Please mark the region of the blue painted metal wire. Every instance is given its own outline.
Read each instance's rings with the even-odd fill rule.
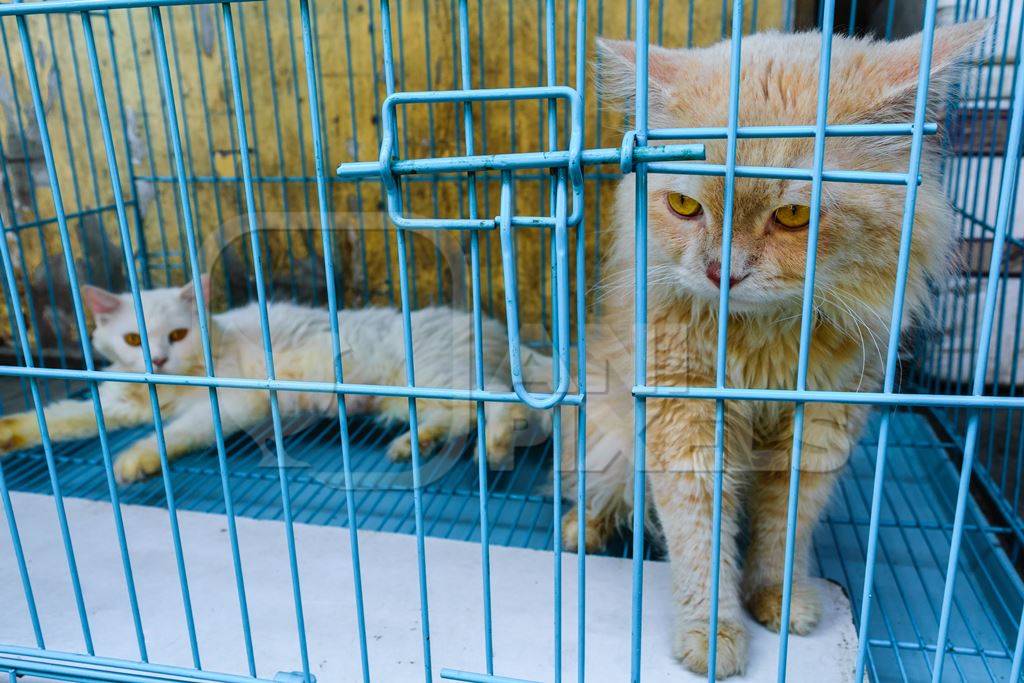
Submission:
[[[910,256],[914,212],[916,204],[917,186],[910,184],[905,199],[892,317],[888,342],[884,384],[884,393],[891,393],[895,386],[900,331],[902,327],[903,311]],[[867,555],[868,562],[863,591],[861,619],[861,637],[865,637],[866,629],[863,625],[869,621],[878,528],[877,523],[880,508],[886,460],[889,423],[893,413],[887,412],[883,414],[876,460],[876,470],[872,501],[872,524],[869,530]],[[914,122],[919,127],[924,124],[929,85],[936,6],[934,0],[930,0],[926,7],[925,26],[919,66]],[[908,175],[916,175],[920,166],[923,144],[922,133],[915,133],[912,138]],[[867,645],[862,643],[858,649],[857,666],[857,675],[862,676]]]
[[[494,652],[492,626],[490,539],[488,504],[488,475],[486,445],[486,427],[484,402],[476,402],[478,484],[480,520],[481,572],[482,578],[485,670],[487,675],[494,675]],[[486,379],[484,367],[480,265],[480,240],[477,232],[470,234],[472,304],[473,320],[475,389],[482,390]],[[468,8],[465,0],[460,0],[458,22],[459,30],[460,82],[463,89],[472,89]],[[467,156],[473,156],[475,141],[472,103],[464,103],[463,108],[463,122],[465,137],[465,149]],[[470,220],[478,217],[479,205],[475,172],[468,176],[468,209]],[[442,678],[447,676],[442,670]]]
[[[1024,70],[1018,69],[1015,84],[1015,95],[1012,108],[1012,117],[1005,154],[988,281],[985,290],[985,298],[981,328],[977,341],[976,358],[972,384],[972,394],[976,396],[984,394],[989,358],[988,352],[994,325],[997,288],[994,282],[999,276],[1007,234],[1012,228],[1010,216],[1018,175],[1022,133],[1024,129]],[[958,559],[969,492],[971,475],[977,444],[980,415],[976,412],[970,416],[963,450],[962,472],[957,495],[956,509],[938,632],[936,640],[941,646],[936,650],[932,680],[936,682],[941,680],[945,657],[945,645],[948,634],[950,615],[958,567]]]
[[[814,543],[819,571],[847,587],[858,622],[857,680],[1017,680],[1024,660],[1024,590],[1016,571],[1024,561],[1024,397],[1017,386],[990,386],[987,378],[1004,376],[1006,345],[1019,346],[1024,295],[1012,293],[1008,262],[1024,245],[1013,231],[1024,100],[1024,73],[1006,57],[1024,21],[1001,27],[1001,53],[969,66],[960,93],[968,104],[945,121],[959,155],[946,161],[946,181],[970,255],[969,292],[942,293],[937,317],[957,340],[953,348],[925,339],[911,381],[900,383],[900,332],[923,144],[939,127],[924,118],[938,2],[926,2],[920,72],[913,121],[830,125],[827,110],[835,2],[820,3],[821,56],[815,125],[739,126],[742,34],[769,26],[762,2],[723,1],[712,32],[732,37],[727,126],[649,128],[648,42],[672,44],[671,21],[685,23],[687,45],[695,44],[695,3],[630,2],[621,18],[636,47],[636,107],[624,137],[611,138],[608,112],[586,112],[588,24],[602,34],[615,10],[603,3],[510,0],[503,10],[452,0],[448,27],[432,22],[433,3],[340,3],[341,23],[317,2],[298,0],[298,32],[292,4],[251,6],[240,0],[205,8],[200,0],[58,0],[0,5],[0,34],[14,108],[0,147],[3,282],[12,357],[0,362],[5,411],[34,409],[42,436],[41,448],[3,459],[0,498],[16,566],[35,648],[0,647],[0,667],[83,680],[105,675],[111,680],[260,681],[248,596],[236,516],[283,520],[302,679],[312,681],[293,524],[348,526],[361,680],[373,681],[359,546],[359,528],[415,534],[424,680],[518,681],[514,671],[496,671],[503,645],[495,632],[491,546],[508,545],[553,550],[551,679],[600,680],[586,665],[586,523],[581,511],[578,525],[576,662],[563,661],[562,563],[563,407],[574,407],[576,507],[586,511],[586,291],[600,276],[602,190],[622,172],[636,175],[633,531],[615,549],[632,560],[630,680],[641,681],[644,560],[657,551],[644,537],[647,399],[715,400],[716,432],[711,550],[710,677],[715,678],[727,400],[795,403],[778,674],[785,681],[805,404],[844,403],[878,408]],[[906,186],[906,197],[883,388],[853,393],[807,389],[819,209],[826,182]],[[808,181],[812,188],[800,355],[793,389],[745,389],[726,386],[728,294],[734,191],[739,177]],[[647,377],[647,183],[650,172],[723,177],[726,191],[716,379],[711,387],[658,386]],[[177,515],[180,508],[225,514],[245,662],[243,671],[221,674],[201,671],[200,649]],[[97,658],[63,498],[71,495],[109,501],[139,662]],[[151,664],[120,507],[124,502],[167,507],[191,669]],[[468,257],[474,357],[471,388],[419,386],[413,365],[411,310],[447,297],[442,251],[412,238],[417,231],[452,232]],[[476,672],[448,670],[433,662],[430,631],[425,539],[430,535],[479,542],[483,623]],[[218,377],[200,280],[207,264],[206,239],[227,247],[225,223],[244,214],[243,285],[222,276],[231,305],[256,300],[267,372],[256,378]],[[48,651],[12,490],[52,494],[73,597],[66,614],[80,625],[83,653]],[[406,377],[399,387],[345,382],[337,311],[379,300],[401,305]],[[156,375],[149,356],[141,289],[191,279],[197,296],[205,369],[201,376]],[[267,307],[271,300],[297,298],[313,283],[309,302],[326,306],[331,322],[333,381],[307,382],[276,378]],[[143,341],[144,373],[107,372],[94,363],[78,281],[111,287],[121,267]],[[97,388],[104,380],[146,385],[163,473],[158,480],[118,490],[112,459],[145,430],[107,432]],[[487,402],[517,402],[551,412],[554,441],[519,453],[512,471],[487,471]],[[209,395],[216,443],[169,466],[159,386],[203,386]],[[251,463],[255,441],[224,436],[218,390],[260,391],[269,401],[275,467]],[[827,137],[907,136],[911,152],[906,173],[825,168]],[[419,447],[418,401],[471,400],[476,417],[476,445],[445,449],[428,460]],[[347,415],[345,395],[407,400],[413,455],[409,467],[382,461],[389,429]],[[53,442],[42,409],[60,385],[92,402],[99,430],[95,442]],[[811,168],[756,167],[737,162],[740,139],[814,138]],[[500,315],[504,296],[513,390],[485,390],[484,312]],[[549,390],[526,388],[521,359],[528,302],[551,335],[538,344],[555,359]],[[288,431],[277,394],[298,391],[338,396],[338,417]],[[284,233],[281,259],[263,234],[265,213],[278,203],[304,225]],[[48,194],[29,191],[23,207],[11,188],[16,173],[32,174],[32,146],[40,151]],[[485,66],[505,20],[509,82],[497,83]],[[1008,0],[957,3],[956,19],[1007,15]],[[379,274],[369,213],[379,199],[387,222]],[[875,29],[887,39],[902,31],[898,3],[886,2]],[[517,245],[539,246],[538,269],[521,288]],[[335,211],[346,203],[355,213],[351,241],[336,240]],[[312,462],[337,488],[286,467],[286,456]],[[703,163],[703,140],[725,140],[726,163]],[[864,9],[853,1],[838,30],[857,34]],[[420,146],[412,127],[411,108],[423,108],[428,128]],[[442,109],[456,107],[452,145],[442,137]],[[508,144],[491,135],[491,124],[508,111]],[[796,4],[787,0],[779,6],[783,27],[797,23]],[[65,311],[70,322],[45,340],[42,328]],[[79,132],[61,122],[94,115],[98,123]],[[440,196],[450,190],[459,214],[443,216]],[[352,49],[356,32],[370,35],[369,56]],[[973,481],[985,495],[990,520],[970,495]],[[362,102],[372,100],[380,118],[361,122]],[[231,147],[227,173],[216,165],[221,144]],[[347,80],[334,99],[330,85],[339,67]],[[367,137],[379,144],[377,160],[364,161]],[[343,117],[349,140],[338,141],[332,122]],[[536,190],[537,202],[516,201],[522,187]],[[14,23],[21,54],[11,48],[6,26]],[[265,75],[272,98],[263,99],[254,85]],[[535,36],[515,30],[520,22],[536,20]],[[536,107],[536,135],[521,124]],[[414,213],[413,198],[426,199],[427,214]],[[68,281],[69,302],[57,295],[62,278]],[[580,360],[572,387],[572,347]],[[341,49],[328,53],[328,31]],[[407,39],[422,30],[422,49]],[[24,267],[39,252],[37,273]],[[229,104],[218,112],[217,89]]]
[[[425,680],[429,683],[432,677],[432,671],[423,515],[423,496],[417,408],[415,399],[410,398],[408,402],[412,473],[412,488],[417,550],[418,577],[421,613],[420,625],[423,647],[423,663]],[[396,232],[396,243],[398,255],[406,381],[408,386],[415,387],[410,305],[409,270],[405,231],[399,228]],[[392,162],[392,142],[397,135],[397,125],[392,115],[385,124],[381,144],[382,181],[387,190],[389,211],[393,222],[401,214],[402,196],[397,185],[385,168]],[[384,113],[394,110],[386,104],[395,94],[395,73],[392,42],[390,5],[389,0],[382,0],[381,6],[384,65],[388,98],[385,102]],[[402,228],[396,221],[396,227]]]
[[[721,253],[721,283],[718,312],[715,382],[717,388],[724,388],[726,383],[727,335],[729,312],[728,294],[730,283],[737,156],[737,132],[739,121],[743,4],[742,0],[734,0],[733,6],[729,82],[729,93],[725,179],[725,205],[723,209]],[[723,482],[725,463],[725,401],[718,399],[715,408],[715,430],[711,543],[711,580],[710,595],[708,672],[711,680],[715,680],[717,672],[718,618],[720,588]],[[725,11],[723,5],[723,35],[725,31]]]
[[[241,152],[241,158],[249,231],[260,316],[260,323],[267,378],[271,380],[276,377],[267,306],[268,295],[265,287],[260,243],[249,156],[248,135],[245,119],[231,7],[230,3],[222,3],[222,15],[230,66],[235,120]],[[309,658],[291,508],[291,494],[287,477],[286,458],[282,436],[281,414],[276,391],[269,391],[269,397],[281,490],[283,517],[285,528],[301,665],[305,683],[311,683]],[[204,295],[200,277],[194,234],[189,233],[189,244],[196,301],[203,301]],[[205,317],[204,304],[199,304],[200,321]],[[186,222],[187,229],[192,227]]]
[[[822,200],[826,126],[828,113],[828,97],[830,85],[831,54],[834,20],[834,0],[826,0],[823,9],[821,50],[820,54],[812,186],[800,331],[800,342],[796,382],[796,390],[805,390],[807,386],[807,375],[813,320],[814,290]],[[805,410],[805,404],[797,403],[794,409],[792,450],[790,460],[790,482],[787,505],[787,525],[782,599],[780,621],[778,681],[786,681],[794,563],[798,517],[799,487],[801,472]],[[909,187],[916,189],[916,184]]]
[[[642,395],[634,393],[633,509],[632,520],[633,547],[631,623],[631,683],[639,683],[641,674],[642,646],[644,530],[646,511],[646,401]],[[647,291],[646,282],[647,260],[647,166],[641,163],[635,167],[635,238],[634,261],[635,280],[634,359],[634,385],[641,386],[647,383]],[[647,141],[648,115],[648,16],[646,2],[638,0],[636,12],[637,29],[635,39],[636,73],[636,108],[634,122],[637,142],[644,146]]]

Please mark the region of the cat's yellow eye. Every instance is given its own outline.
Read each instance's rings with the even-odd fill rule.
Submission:
[[[784,227],[790,229],[798,229],[806,227],[810,221],[810,207],[805,205],[789,204],[776,209],[773,215],[775,221]]]
[[[667,199],[667,201],[670,209],[679,216],[687,218],[693,218],[701,214],[703,211],[701,204],[691,197],[680,193],[669,193]]]
[[[125,334],[123,338],[126,344],[133,347],[137,347],[141,345],[141,338],[139,334],[134,332]]]
[[[187,336],[188,332],[188,328],[179,328],[174,330],[169,333],[168,338],[171,343],[179,342]]]

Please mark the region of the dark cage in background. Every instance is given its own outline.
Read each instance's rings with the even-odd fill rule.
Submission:
[[[212,274],[214,311],[251,301],[290,300],[336,309],[384,304],[408,310],[443,301],[520,325],[511,336],[563,359],[575,347],[601,263],[615,181],[645,162],[698,159],[700,146],[675,142],[656,148],[621,130],[652,129],[604,110],[586,67],[597,34],[672,46],[701,45],[770,28],[816,28],[893,39],[944,23],[994,16],[995,35],[973,54],[959,85],[961,103],[945,111],[945,186],[955,206],[964,270],[938,294],[938,329],[903,343],[897,381],[878,393],[781,392],[784,400],[870,403],[877,407],[814,541],[817,573],[846,589],[860,639],[853,666],[875,680],[1018,680],[1021,670],[1024,448],[1021,348],[1024,228],[1015,213],[1024,101],[1018,59],[1024,3],[1014,0],[796,2],[792,0],[636,0],[629,2],[338,0],[55,0],[0,6],[0,151],[3,284],[0,383],[4,414],[70,395],[90,397],[104,374],[81,337],[87,321],[75,292],[85,282],[117,291],[184,284],[204,271]],[[351,597],[354,610],[331,615],[357,656],[345,664],[353,679],[373,680],[383,658],[405,659],[409,678],[490,681],[542,669],[546,680],[608,680],[585,666],[586,561],[561,553],[559,445],[554,441],[520,450],[511,469],[489,472],[470,457],[473,443],[455,444],[421,462],[393,464],[383,456],[389,429],[369,420],[297,420],[257,429],[176,461],[162,477],[118,490],[109,474],[109,458],[141,434],[131,430],[9,454],[0,461],[0,499],[4,520],[0,567],[10,604],[0,604],[0,672],[79,680],[311,680],[335,655],[316,640],[317,571]],[[554,554],[553,583],[536,583],[551,611],[552,631],[534,643],[536,663],[502,659],[501,621],[509,604],[490,600],[502,578],[502,547],[539,549]],[[417,592],[415,639],[384,653],[375,647],[377,602],[363,600],[367,553],[388,552],[372,535],[360,554],[359,532],[388,532],[416,537],[408,583]],[[452,663],[430,656],[451,635],[430,619],[454,605],[428,601],[436,538],[474,542],[478,585],[460,587],[483,601],[464,659],[477,674],[443,670]],[[224,604],[235,612],[239,665],[223,674],[194,593],[213,563],[233,579]],[[624,583],[625,670],[640,676],[641,583]],[[310,546],[295,542],[297,525],[348,528],[330,536],[350,551],[341,565],[305,559]],[[582,403],[577,386],[545,394],[478,394],[485,400],[525,400],[560,407]],[[118,585],[119,603],[94,605],[90,557],[107,549],[104,582]],[[274,520],[283,531],[278,555],[246,540],[250,520]],[[157,575],[140,575],[139,534],[160,542],[170,558]],[[457,387],[416,387],[359,388],[407,397],[465,398]],[[207,555],[194,555],[204,542],[191,513],[217,514],[223,532]],[[287,609],[261,621],[256,595],[270,591]],[[254,391],[289,389],[269,376],[243,385]],[[197,381],[213,389],[240,384],[214,374]],[[98,514],[108,521],[101,538],[84,529]],[[137,375],[117,381],[184,382],[182,378]],[[38,500],[45,500],[53,524],[36,521]],[[340,378],[311,390],[346,393]],[[164,509],[142,528],[141,508]],[[917,157],[897,182],[910,184]],[[118,614],[117,636],[102,629]],[[784,635],[778,678],[786,676]],[[737,135],[708,128],[705,138]],[[252,568],[266,559],[277,573]]]

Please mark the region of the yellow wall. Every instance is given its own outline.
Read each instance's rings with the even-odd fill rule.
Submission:
[[[187,174],[224,181],[191,183],[192,218],[202,239],[203,258],[217,282],[224,241],[249,249],[242,227],[238,150],[220,6],[163,9],[180,130],[185,137]],[[163,239],[173,265],[172,282],[183,282],[178,195],[175,184],[140,182],[133,193],[128,176],[174,175],[147,9],[93,16],[125,193],[138,198],[156,286],[164,283]],[[253,171],[259,177],[314,175],[298,2],[271,1],[233,5]],[[113,203],[79,16],[30,18],[29,27],[67,214]],[[369,0],[317,2],[314,6],[328,177],[340,161],[376,159],[378,103],[384,93],[379,7]],[[334,235],[348,305],[362,305],[364,281],[375,304],[388,302],[387,272],[396,270],[393,232],[381,212],[379,183],[361,183],[331,183]],[[508,3],[472,3],[469,22],[474,87],[534,86],[544,79],[539,59],[544,27],[536,1],[513,0],[511,18]],[[457,86],[458,45],[453,42],[453,2],[391,2],[400,90],[449,89]],[[319,245],[315,187],[312,182],[257,183],[257,210],[275,280],[318,280],[318,252],[309,260],[307,244]],[[1,90],[0,127],[14,195],[0,197],[6,227],[55,215],[43,170],[34,191],[24,183],[20,130],[33,137],[33,112],[15,22],[5,21],[14,85]],[[546,147],[542,105],[526,101],[514,107],[501,103],[475,107],[476,152],[536,151]],[[403,158],[457,155],[462,151],[461,112],[455,105],[409,106],[399,120]],[[468,248],[457,233],[416,233],[416,287],[424,304],[437,289],[435,245],[462,269],[468,268]],[[524,321],[537,321],[540,311],[542,272],[539,231],[519,232],[519,273]],[[465,200],[455,182],[410,182],[409,213],[455,217],[466,215]],[[670,46],[686,45],[688,1],[668,0],[652,3],[652,37]],[[593,55],[593,36],[627,37],[632,21],[624,4],[604,2],[604,16],[589,2],[587,51]],[[598,110],[588,73],[586,146],[618,146],[623,125],[616,115]],[[575,27],[574,9],[558,2],[556,22],[558,83],[574,83],[572,37]],[[36,272],[42,260],[41,231],[51,256],[60,257],[59,235],[53,223],[19,232],[29,271]],[[694,9],[694,44],[707,44],[720,39],[721,1],[699,0]],[[594,249],[594,225],[607,214],[611,181],[588,181],[587,241],[590,255]],[[538,180],[517,183],[517,211],[528,215],[547,210],[547,191]],[[499,244],[496,234],[485,240],[490,251],[491,281],[483,286],[497,316],[503,316]],[[69,222],[82,270],[88,261],[99,284],[106,278],[96,253],[84,255],[78,231],[99,229],[95,222]],[[479,182],[481,212],[494,216],[498,206],[498,182]],[[780,0],[760,1],[758,29],[780,24]],[[115,214],[104,211],[101,222],[115,258],[121,254]],[[118,75],[135,163],[129,163],[114,77]],[[466,284],[465,274],[442,269],[443,297]],[[365,212],[361,223],[356,210],[360,200]],[[245,262],[236,248],[233,263]],[[128,211],[135,232],[135,211]]]

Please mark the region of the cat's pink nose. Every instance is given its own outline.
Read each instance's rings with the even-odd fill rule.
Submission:
[[[152,357],[152,362],[154,367],[158,369],[163,367],[166,363],[168,359],[165,357]]]
[[[706,271],[707,278],[717,287],[721,287],[721,262],[714,260],[708,263]],[[731,288],[746,278],[748,274],[737,276],[730,273],[729,284]]]

